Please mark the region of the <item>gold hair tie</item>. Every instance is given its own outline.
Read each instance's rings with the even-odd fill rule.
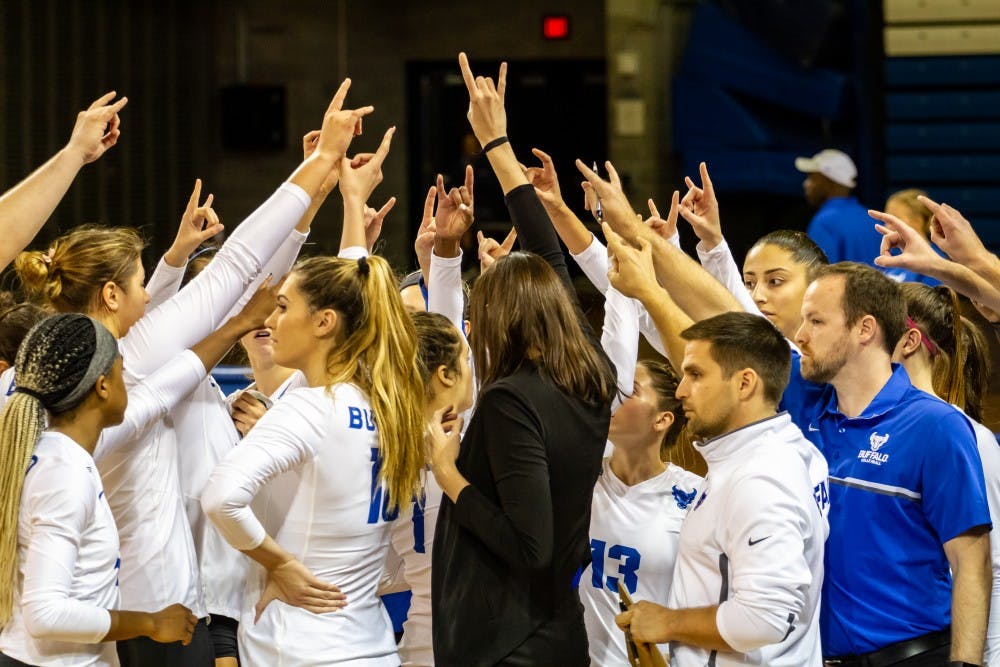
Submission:
[[[42,254],[42,261],[48,265],[52,263],[54,252],[54,248],[50,247],[46,253]]]

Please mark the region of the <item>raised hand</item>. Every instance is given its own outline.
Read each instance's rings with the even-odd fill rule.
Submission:
[[[313,130],[303,136],[303,159],[308,159],[315,151],[319,144],[321,134],[321,130]],[[339,178],[339,167],[332,170],[323,183],[317,196],[323,198],[330,194],[336,186]]]
[[[437,238],[446,241],[458,241],[472,225],[474,221],[474,173],[470,164],[465,171],[465,180],[463,185],[446,192],[442,175],[437,176],[436,192],[437,206],[434,216],[435,227]]]
[[[337,163],[346,156],[348,149],[353,138],[361,134],[363,118],[374,111],[374,107],[369,105],[355,109],[342,109],[351,81],[348,77],[339,87],[325,113],[322,127],[313,155],[318,155]]]
[[[190,610],[181,604],[174,604],[151,614],[152,620],[152,630],[149,637],[158,643],[170,643],[180,641],[185,646],[190,643],[198,619]]]
[[[507,65],[504,61],[500,66],[496,85],[491,77],[473,76],[466,53],[459,53],[459,64],[465,84],[470,96],[470,104],[467,117],[476,137],[483,146],[493,140],[506,135],[507,121],[504,103],[506,84]]]
[[[944,251],[950,258],[959,263],[968,265],[973,264],[988,253],[985,247],[973,229],[971,224],[959,211],[944,203],[940,204],[924,196],[918,196],[918,200],[928,208],[933,214],[930,224],[930,235],[931,241]]]
[[[209,194],[203,203],[199,203],[201,199],[202,180],[196,179],[195,185],[184,212],[174,241],[164,256],[167,264],[176,267],[183,267],[189,256],[204,242],[222,232],[224,228],[212,206],[214,195]]]
[[[666,219],[661,218],[658,210],[653,199],[648,199],[647,203],[651,216],[645,220],[645,224],[662,238],[668,240],[677,234],[677,223],[679,204],[679,191],[674,191],[671,200],[671,206]]]
[[[692,227],[696,235],[708,249],[716,247],[723,239],[718,203],[705,161],[701,162],[699,168],[702,186],[697,187],[690,177],[685,177],[685,182],[689,189],[680,203],[679,213]]]
[[[375,153],[364,153],[356,155],[353,159],[343,157],[340,162],[340,191],[345,200],[355,199],[363,206],[377,185],[383,180],[382,165],[389,152],[396,127],[390,127],[385,133],[381,142]],[[324,140],[321,136],[320,143]]]
[[[869,215],[882,223],[874,226],[883,235],[879,256],[873,259],[877,266],[888,268],[903,268],[922,274],[928,274],[947,260],[939,256],[921,234],[897,217],[883,212],[868,210]],[[892,254],[893,250],[899,250],[898,254]]]
[[[299,561],[293,558],[269,571],[267,584],[261,598],[255,606],[255,624],[269,603],[276,599],[289,605],[301,608],[316,614],[335,612],[346,606],[346,597],[337,586],[319,580]]]
[[[394,195],[379,209],[377,210],[365,204],[363,214],[364,225],[366,238],[366,246],[371,253],[376,242],[380,235],[385,217],[394,206],[397,200]]]
[[[478,255],[480,263],[481,273],[485,273],[499,259],[510,253],[517,238],[516,228],[512,228],[502,243],[499,243],[494,239],[484,236],[482,232],[477,232],[478,248]]]
[[[116,95],[116,91],[110,91],[96,100],[85,110],[79,113],[70,138],[66,148],[85,163],[93,162],[116,144],[120,134],[120,119],[118,114],[128,102],[128,97],[123,97],[114,103],[110,102]]]
[[[641,299],[654,289],[658,288],[652,256],[652,247],[646,239],[638,239],[639,249],[627,244],[624,239],[612,230],[608,223],[603,223],[602,228],[606,237],[610,258],[608,274],[609,283],[625,296]]]
[[[612,163],[608,160],[605,164],[609,177],[608,181],[604,180],[578,159],[575,164],[584,177],[592,195],[600,198],[604,220],[608,222],[613,230],[629,240],[633,240],[640,235],[643,228],[622,189],[620,178]],[[593,210],[594,199],[590,198],[591,204]],[[583,190],[588,191],[586,185]]]
[[[437,191],[436,186],[430,186],[425,199],[422,219],[415,238],[414,248],[425,284],[429,283],[429,275],[431,259],[436,237],[436,226],[434,216],[434,209]]]
[[[551,207],[559,205],[563,200],[561,194],[558,180],[553,161],[549,155],[537,148],[533,148],[532,152],[542,163],[542,167],[528,167],[520,165],[527,180],[535,189],[536,194],[544,206]]]

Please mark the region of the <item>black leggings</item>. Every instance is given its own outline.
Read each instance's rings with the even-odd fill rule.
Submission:
[[[215,654],[211,635],[205,619],[200,619],[195,628],[191,642],[185,647],[181,642],[159,643],[147,637],[140,637],[117,642],[117,652],[122,667],[214,667]]]

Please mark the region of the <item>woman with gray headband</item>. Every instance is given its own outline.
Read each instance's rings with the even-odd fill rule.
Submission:
[[[177,603],[155,613],[117,611],[119,547],[118,534],[92,455],[102,429],[122,422],[128,402],[116,339],[103,325],[83,314],[57,314],[39,322],[27,335],[17,356],[17,387],[0,414],[0,620],[0,665],[117,665],[114,641],[144,635],[161,642],[189,641],[197,619],[183,606]]]

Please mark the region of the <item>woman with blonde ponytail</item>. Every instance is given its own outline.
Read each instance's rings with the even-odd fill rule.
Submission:
[[[962,315],[957,294],[946,286],[929,287],[923,284],[908,282],[902,284],[902,292],[907,303],[908,329],[894,350],[893,361],[902,364],[915,387],[950,403],[965,414],[975,434],[985,479],[987,499],[991,516],[1000,517],[1000,449],[991,430],[982,424],[982,399],[988,390],[990,382],[989,348],[983,334],[976,325]],[[984,664],[1000,664],[1000,533],[995,530],[989,533],[993,578],[990,611],[986,637]]]
[[[414,326],[399,297],[397,280],[386,260],[366,255],[362,214],[365,201],[381,178],[381,165],[389,148],[391,129],[376,152],[341,161],[340,188],[345,207],[341,257],[314,257],[298,262],[280,289],[277,308],[267,322],[276,364],[303,372],[308,386],[291,390],[267,412],[213,472],[202,495],[202,507],[227,541],[263,567],[248,583],[239,634],[239,654],[247,664],[299,666],[348,663],[390,667],[400,665],[392,629],[376,593],[388,549],[390,524],[403,504],[419,493],[425,464],[423,394]],[[294,470],[301,479],[287,515],[274,537],[269,535],[250,507],[255,495],[280,474]]]
[[[370,106],[353,109],[342,108],[351,82],[346,79],[327,108],[316,147],[282,185],[230,235],[209,266],[177,293],[146,313],[150,297],[143,286],[140,239],[130,230],[90,228],[74,230],[60,238],[48,250],[22,254],[17,267],[26,289],[58,310],[83,312],[102,322],[120,341],[129,393],[163,368],[176,366],[179,354],[232,321],[231,314],[253,294],[254,284],[264,279],[262,271],[284,247],[304,240],[295,228],[318,196],[336,184],[341,160]],[[115,519],[121,529],[122,566],[119,575],[122,603],[134,609],[156,610],[166,602],[183,601],[201,620],[188,647],[166,647],[139,639],[118,644],[122,667],[213,667],[215,655],[193,537],[184,506],[178,468],[178,437],[167,412],[186,395],[185,391],[151,418],[149,426],[115,448],[99,446],[95,456]],[[181,222],[196,236],[222,230],[207,200],[203,205],[198,181]],[[193,389],[218,360],[204,367],[183,362],[178,370]]]
[[[44,319],[29,332],[17,356],[17,387],[0,414],[0,626],[0,665],[118,665],[113,641],[145,635],[159,642],[190,641],[197,619],[186,607],[176,603],[154,613],[118,611],[118,534],[92,456],[102,429],[124,421],[127,397],[116,340],[105,327],[85,315],[63,314]]]

